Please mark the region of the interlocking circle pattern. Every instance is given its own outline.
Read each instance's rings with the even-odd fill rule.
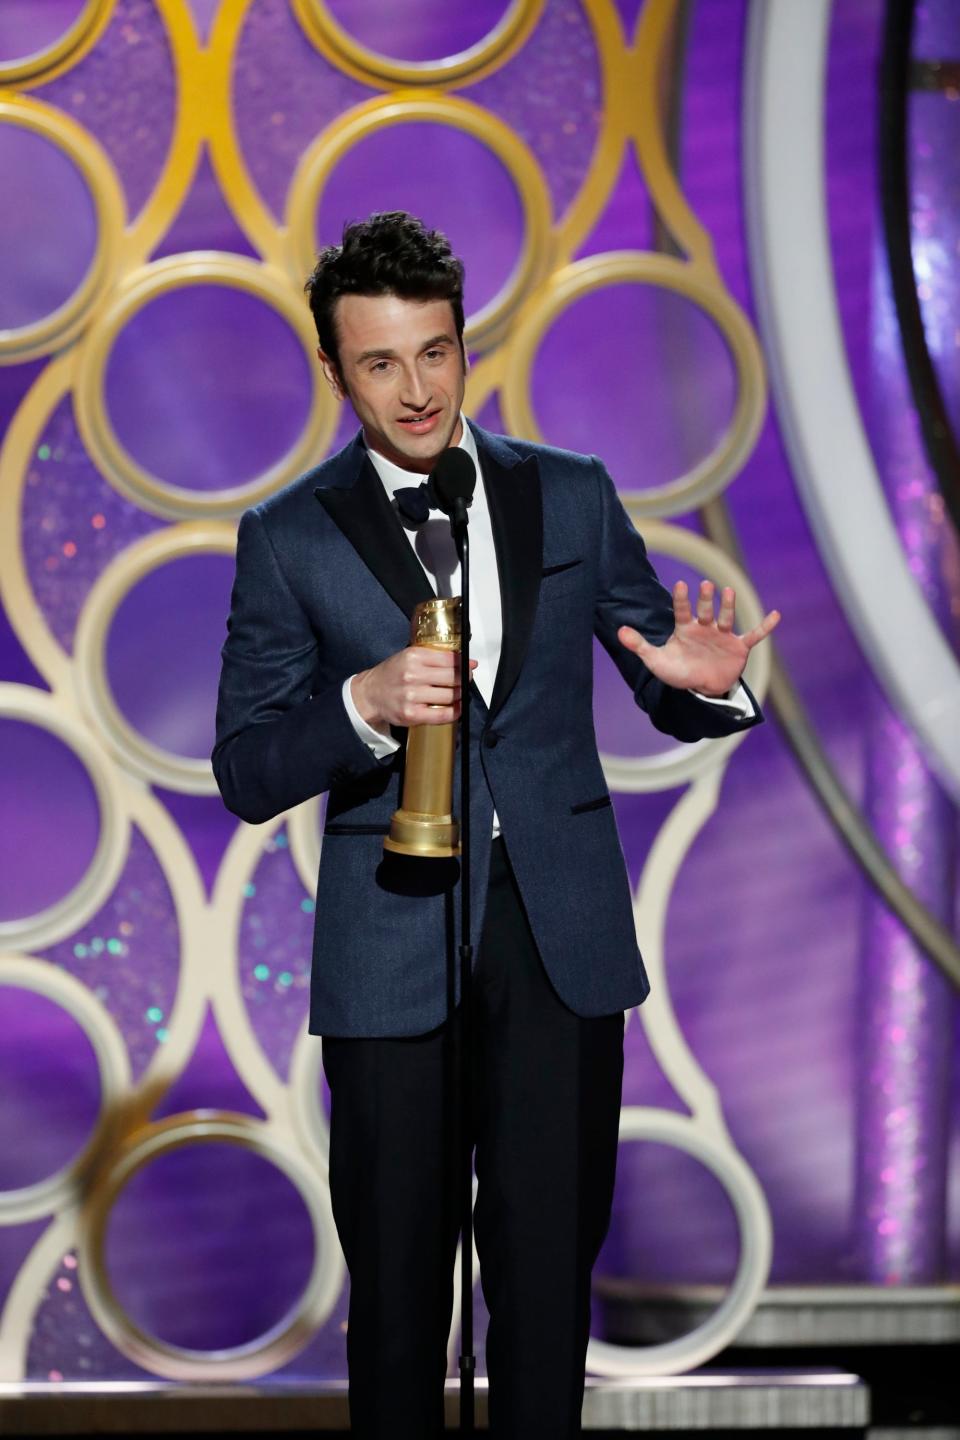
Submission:
[[[496,293],[467,318],[469,412],[497,406],[509,430],[541,439],[530,382],[546,334],[578,298],[612,285],[653,286],[680,296],[721,331],[736,384],[732,417],[713,450],[654,490],[624,496],[650,547],[737,585],[747,622],[761,615],[753,590],[713,545],[663,521],[719,493],[750,454],[762,420],[766,385],[756,336],[715,269],[710,246],[667,163],[657,93],[676,0],[647,0],[630,42],[612,0],[506,0],[491,31],[450,56],[415,62],[382,53],[351,34],[332,0],[221,0],[202,43],[188,0],[86,0],[64,33],[35,52],[0,63],[0,126],[16,127],[59,151],[88,193],[96,244],[90,267],[55,311],[0,333],[0,363],[46,360],[26,389],[0,452],[0,599],[45,688],[0,684],[0,715],[49,731],[79,759],[95,790],[100,825],[94,853],[77,884],[42,912],[0,924],[0,986],[42,994],[72,1016],[95,1050],[101,1113],[70,1164],[30,1187],[0,1195],[0,1224],[53,1217],[21,1266],[0,1321],[1,1379],[18,1381],[32,1371],[31,1348],[62,1316],[52,1272],[76,1252],[81,1290],[101,1340],[156,1375],[185,1380],[246,1379],[284,1366],[333,1315],[346,1279],[330,1211],[319,1039],[306,1033],[310,947],[321,836],[319,801],[256,828],[237,823],[212,876],[203,876],[181,816],[216,792],[209,762],[157,746],[126,717],[110,687],[106,659],[111,627],[137,583],[186,555],[233,555],[238,516],[323,458],[343,430],[315,359],[316,340],[302,291],[336,168],[371,136],[411,125],[439,127],[483,148],[514,191],[520,220],[514,264]],[[207,1143],[244,1147],[285,1173],[304,1201],[314,1233],[309,1279],[294,1308],[271,1331],[232,1351],[192,1351],[147,1334],[123,1308],[105,1254],[111,1210],[137,1171],[176,1148]],[[112,409],[111,375],[145,312],[199,288],[254,300],[290,334],[293,361],[310,367],[300,412],[288,405],[272,461],[217,489],[192,488],[139,455]],[[673,1017],[662,953],[662,915],[686,853],[714,810],[733,742],[709,742],[648,761],[605,755],[610,786],[624,792],[688,787],[654,845],[637,888],[637,914],[660,998],[639,1017],[688,1114],[624,1110],[622,1138],[674,1144],[712,1170],[729,1192],[741,1226],[740,1264],[726,1301],[700,1331],[644,1354],[591,1341],[590,1366],[605,1375],[660,1373],[702,1363],[728,1342],[757,1299],[769,1266],[769,1220],[756,1180],[724,1130],[718,1103]],[[590,255],[588,248],[628,149],[636,148],[648,194],[683,258],[634,250]],[[90,92],[136,74],[148,139],[151,96],[174,94],[174,124],[145,199],[130,203],[129,114],[93,125]],[[205,1110],[154,1118],[189,1063],[210,1014],[229,1058],[265,1118]],[[197,234],[191,186],[211,175],[238,250],[176,248],[175,224]],[[110,944],[114,982],[90,986],[53,946],[70,945],[79,957]],[[527,95],[514,61],[550,75],[562,37],[563,85]],[[118,925],[113,938],[80,932],[100,914]],[[750,682],[762,695],[769,661],[755,651]],[[262,380],[270,374],[270,356],[249,357]],[[478,197],[475,226],[492,224]]]

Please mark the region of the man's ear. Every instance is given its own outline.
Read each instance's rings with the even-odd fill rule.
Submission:
[[[342,400],[346,397],[346,391],[344,387],[337,362],[324,352],[322,348],[318,346],[317,353],[325,379],[335,399]]]

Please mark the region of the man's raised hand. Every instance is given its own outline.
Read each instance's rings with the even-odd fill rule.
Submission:
[[[704,579],[699,586],[696,614],[692,611],[686,583],[680,580],[673,586],[674,632],[664,645],[652,645],[633,627],[623,626],[617,631],[620,642],[639,657],[655,676],[674,688],[698,691],[712,697],[724,696],[740,679],[750,650],[772,632],[781,619],[780,611],[772,610],[751,631],[739,636],[733,633],[735,593],[731,587],[723,587],[718,615],[714,615],[714,583]]]

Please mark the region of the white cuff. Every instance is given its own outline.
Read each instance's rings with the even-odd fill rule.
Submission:
[[[368,724],[359,714],[352,696],[351,685],[355,676],[351,675],[344,683],[342,689],[343,702],[349,719],[357,735],[370,748],[377,759],[383,759],[394,753],[400,748],[399,742],[391,736],[383,735]]]
[[[690,693],[707,703],[718,704],[735,709],[742,718],[750,718],[756,715],[756,711],[742,683],[738,682],[725,696],[716,697],[703,694],[693,689]]]

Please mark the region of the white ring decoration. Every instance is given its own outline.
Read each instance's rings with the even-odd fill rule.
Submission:
[[[100,1078],[101,1104],[96,1123],[85,1145],[73,1159],[48,1178],[14,1190],[0,1191],[0,1224],[21,1224],[78,1202],[92,1161],[113,1138],[117,1117],[132,1083],[128,1054],[120,1031],[102,1003],[74,976],[48,961],[13,955],[0,956],[0,985],[38,993],[61,1007],[80,1027],[94,1050]]]
[[[724,1300],[709,1318],[688,1334],[666,1343],[641,1347],[621,1346],[591,1339],[588,1348],[586,1369],[596,1375],[627,1377],[673,1374],[695,1368],[730,1343],[752,1312],[767,1280],[772,1250],[772,1232],[769,1212],[757,1179],[737,1151],[709,1135],[699,1121],[670,1111],[641,1107],[624,1107],[621,1113],[620,1140],[647,1140],[674,1146],[704,1164],[722,1184],[733,1205],[740,1231],[741,1249],[736,1273]]]
[[[122,601],[140,580],[170,561],[199,554],[235,555],[236,531],[228,522],[210,520],[186,522],[151,533],[120,552],[101,574],[87,595],[78,621],[75,640],[75,675],[80,703],[112,753],[129,772],[141,779],[189,794],[216,795],[217,787],[209,759],[178,755],[159,746],[140,734],[121,712],[110,689],[106,667],[106,645],[110,626]]]
[[[49,695],[34,687],[4,682],[0,686],[0,716],[39,726],[65,744],[82,763],[94,787],[100,815],[100,831],[95,851],[84,874],[67,895],[33,915],[0,921],[0,944],[13,948],[34,949],[48,946],[75,932],[93,915],[112,892],[128,854],[130,823],[119,779],[101,750],[95,745],[86,731]],[[15,824],[15,817],[6,817],[6,824]]]

